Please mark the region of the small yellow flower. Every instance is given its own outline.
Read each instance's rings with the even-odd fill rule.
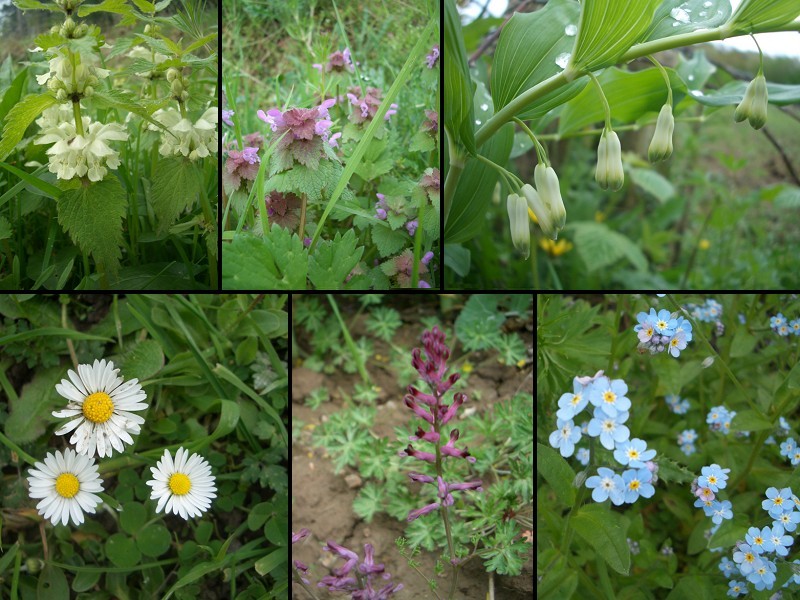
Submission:
[[[707,250],[710,248],[711,244],[709,240],[704,238],[700,240],[699,244],[699,248],[702,250]]]
[[[601,223],[605,221],[606,219],[606,214],[601,211],[596,211],[595,216],[595,220],[597,223]]]
[[[570,251],[573,247],[572,243],[562,238],[562,239],[557,242],[549,239],[541,239],[539,242],[540,247],[552,256],[557,257]]]
[[[516,364],[518,368],[523,368],[526,364],[526,360],[524,359],[520,359]]]
[[[467,374],[472,372],[474,368],[472,364],[468,363],[464,363],[461,368],[462,372]]]

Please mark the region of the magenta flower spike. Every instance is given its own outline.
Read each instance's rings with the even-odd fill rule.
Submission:
[[[346,560],[345,564],[341,567],[332,569],[332,574],[324,577],[320,580],[319,587],[325,587],[332,592],[342,591],[350,593],[353,600],[386,600],[394,593],[403,589],[403,585],[390,583],[391,575],[385,571],[384,563],[374,563],[374,547],[370,544],[365,544],[365,560],[359,564],[359,558],[356,553],[329,540],[327,544],[323,549],[331,552]],[[389,582],[382,587],[380,580]],[[376,575],[381,576],[377,582]]]
[[[442,461],[447,458],[462,458],[473,464],[476,460],[465,448],[455,447],[461,432],[456,428],[450,430],[447,443],[443,444],[443,426],[453,419],[461,405],[467,400],[467,395],[459,392],[454,394],[453,401],[450,405],[443,403],[444,396],[459,379],[457,372],[448,376],[447,362],[451,351],[445,343],[445,334],[437,327],[422,334],[423,349],[415,348],[412,352],[412,365],[430,388],[430,393],[422,391],[412,385],[408,387],[404,402],[417,416],[430,424],[428,428],[417,427],[415,435],[409,436],[409,441],[433,443],[435,447],[435,453],[417,450],[410,443],[398,455],[434,464],[437,472],[437,478],[415,472],[408,473],[412,481],[427,484],[436,484],[438,488],[438,501],[411,511],[408,516],[408,521],[412,521],[424,515],[452,505],[455,500],[450,492],[470,490],[483,491],[479,480],[460,483],[446,483],[442,476]]]

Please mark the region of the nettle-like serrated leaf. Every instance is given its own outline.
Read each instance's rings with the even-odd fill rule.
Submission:
[[[290,169],[270,176],[268,183],[268,189],[283,192],[291,192],[299,195],[306,194],[309,202],[321,202],[323,189],[329,188],[337,182],[342,169],[338,164],[331,161],[322,161],[315,171],[301,165],[296,165]]]
[[[289,147],[296,161],[310,170],[317,170],[322,156],[322,147],[323,141],[317,136],[310,140],[295,140]]]
[[[43,50],[47,50],[52,47],[59,46],[65,43],[66,39],[60,33],[56,33],[46,32],[48,33],[41,34],[35,38],[34,43]]]
[[[374,162],[362,161],[355,171],[358,176],[368,181],[376,179],[382,175],[391,171],[394,165],[394,160],[390,157],[386,157]]]
[[[383,493],[381,487],[374,483],[367,483],[359,492],[356,498],[353,502],[353,511],[368,523],[370,523],[375,514],[382,510]]]
[[[4,160],[22,139],[27,128],[34,119],[40,115],[42,111],[56,103],[56,99],[50,94],[40,94],[36,95],[28,95],[15,105],[7,114],[2,139],[0,139],[0,160]]]
[[[434,207],[428,207],[424,215],[422,225],[425,232],[433,241],[439,239],[440,231],[440,216],[438,206]]]
[[[178,217],[182,211],[196,202],[200,192],[201,180],[196,168],[192,161],[182,158],[162,158],[157,164],[152,180],[151,191],[151,197],[152,205],[158,221],[158,230],[161,234],[166,231]]]
[[[0,216],[0,240],[9,239],[12,235],[12,230],[11,225],[7,218],[3,216]]]
[[[413,152],[426,152],[435,150],[436,144],[435,139],[425,132],[419,131],[413,136],[409,150]]]
[[[353,123],[347,123],[344,127],[342,131],[342,142],[352,140],[359,141],[363,136],[364,131]]]
[[[410,238],[405,230],[393,230],[382,224],[377,224],[372,228],[371,232],[373,243],[377,246],[380,257],[386,257],[394,254],[403,247]],[[387,273],[388,276],[394,273]]]
[[[657,461],[659,469],[658,474],[659,478],[666,482],[684,483],[692,481],[696,476],[685,467],[668,458],[662,456]]]
[[[300,237],[273,223],[270,233],[262,238],[251,235],[237,235],[230,244],[223,245],[223,289],[266,289],[299,290],[306,289],[306,277],[308,266],[308,255]]]
[[[116,89],[104,90],[96,90],[91,98],[91,102],[98,107],[113,108],[131,112],[143,118],[152,124],[164,130],[168,130],[163,124],[153,118],[147,108],[139,104],[137,96],[130,92],[125,90]]]
[[[57,203],[58,221],[82,251],[90,253],[98,265],[102,265],[104,270],[114,273],[118,270],[121,253],[120,247],[123,241],[122,230],[122,220],[126,214],[127,206],[127,196],[118,179],[112,176],[91,185],[66,190]]]
[[[335,239],[320,241],[313,253],[309,258],[308,269],[308,278],[317,289],[341,289],[345,284],[345,279],[359,262],[364,250],[363,246],[356,248],[357,239],[352,229],[346,232],[344,236],[336,232]]]

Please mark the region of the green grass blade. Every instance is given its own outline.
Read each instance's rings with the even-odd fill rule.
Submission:
[[[411,76],[414,70],[421,68],[421,59],[427,49],[431,35],[438,29],[437,21],[431,21],[423,31],[402,69],[387,93],[365,133],[348,162],[320,218],[308,252],[312,254],[325,222],[341,196],[350,179],[360,164],[367,148],[377,129],[383,122],[383,118],[390,105]]]

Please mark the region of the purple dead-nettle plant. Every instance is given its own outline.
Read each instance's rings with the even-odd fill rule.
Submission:
[[[357,87],[352,87],[346,95],[351,104],[355,107],[351,113],[349,120],[355,124],[361,124],[372,121],[382,101],[382,89],[371,87],[367,88],[365,96],[361,96],[361,89]],[[392,115],[396,114],[398,106],[396,103],[392,103],[384,116],[384,120],[389,120]]]
[[[354,72],[354,69],[349,49],[347,47],[342,51],[336,51],[329,55],[327,63],[323,64],[315,63],[312,66],[321,72],[334,73]]]
[[[258,172],[260,165],[260,158],[258,154],[259,148],[248,146],[243,151],[233,150],[228,150],[228,155],[223,172],[223,183],[228,192],[239,189],[243,183],[250,181],[254,181]]]
[[[316,169],[325,154],[325,145],[328,141],[332,122],[328,111],[336,102],[335,97],[323,101],[319,106],[311,108],[293,108],[283,111],[272,109],[266,112],[259,110],[256,115],[263,121],[269,124],[278,141],[270,174],[286,170],[292,167],[295,161],[309,168]]]
[[[456,447],[460,431],[454,428],[447,432],[445,426],[454,419],[459,408],[467,399],[466,394],[458,392],[454,394],[452,403],[446,405],[443,401],[444,397],[460,377],[458,373],[448,374],[447,362],[451,351],[445,343],[445,334],[437,326],[429,331],[425,331],[422,336],[423,349],[415,348],[412,352],[412,364],[429,388],[430,394],[409,385],[404,401],[407,407],[427,423],[427,429],[418,427],[415,435],[408,437],[411,442],[424,442],[433,444],[433,453],[415,449],[411,443],[398,455],[411,457],[435,465],[435,477],[415,472],[408,474],[413,481],[437,485],[437,501],[412,511],[408,514],[408,521],[412,521],[426,514],[436,511],[440,513],[445,528],[453,571],[453,578],[451,582],[451,598],[455,589],[458,563],[452,538],[448,511],[448,507],[454,505],[453,491],[482,490],[480,480],[458,483],[447,483],[444,478],[443,463],[445,458],[460,458],[472,463],[476,460],[466,449]]]
[[[437,66],[439,57],[440,56],[439,45],[434,45],[430,53],[426,57],[427,66],[430,70]]]

